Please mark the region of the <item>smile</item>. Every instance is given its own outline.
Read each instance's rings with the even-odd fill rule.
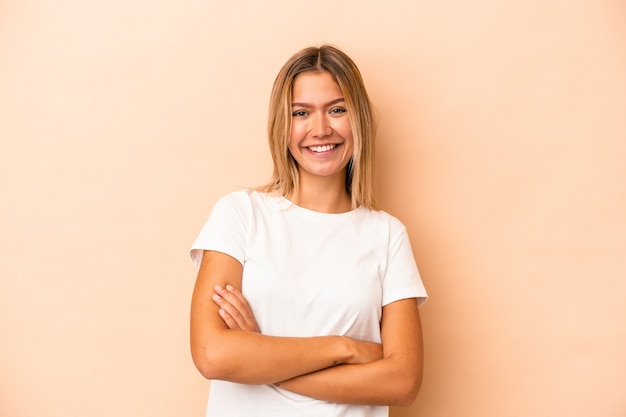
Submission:
[[[333,149],[338,145],[334,144],[329,144],[331,145],[311,146],[306,148],[314,152],[319,153],[325,152],[329,151]]]

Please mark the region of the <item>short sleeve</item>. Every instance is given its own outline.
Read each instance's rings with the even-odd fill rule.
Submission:
[[[202,260],[203,250],[209,250],[221,252],[233,257],[243,264],[245,256],[246,240],[249,218],[249,200],[244,197],[248,195],[241,192],[229,194],[219,199],[214,206],[209,217],[192,246],[190,253],[192,260],[198,267]]]
[[[382,306],[386,305],[398,300],[408,298],[417,298],[418,305],[422,304],[427,300],[428,296],[425,288],[420,276],[413,254],[406,228],[400,222],[396,220],[395,230],[390,241],[387,266],[383,280],[383,293]]]

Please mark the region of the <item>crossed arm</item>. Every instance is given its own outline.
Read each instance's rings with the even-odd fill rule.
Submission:
[[[342,336],[327,336],[304,338],[274,337],[260,334],[249,306],[237,288],[241,288],[242,265],[236,260],[220,252],[205,251],[192,298],[191,327],[191,345],[194,362],[202,374],[209,379],[219,379],[248,384],[276,384],[287,390],[325,401],[373,405],[407,405],[412,403],[420,387],[422,371],[422,345],[419,313],[415,299],[400,300],[384,307],[381,325],[382,344],[360,341]]]

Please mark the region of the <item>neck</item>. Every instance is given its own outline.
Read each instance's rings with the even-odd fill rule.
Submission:
[[[330,179],[332,178],[317,178],[313,179],[301,175],[298,191],[289,196],[290,200],[297,205],[315,211],[329,213],[341,213],[349,211],[352,209],[350,197],[345,188],[345,177]]]

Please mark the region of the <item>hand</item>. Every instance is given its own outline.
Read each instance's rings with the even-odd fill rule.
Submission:
[[[256,333],[260,333],[257,322],[247,301],[239,290],[228,284],[225,289],[220,286],[214,286],[213,301],[220,307],[219,314],[222,319],[229,329],[237,329]]]
[[[351,339],[353,346],[353,350],[354,352],[352,356],[347,362],[349,364],[363,364],[372,362],[378,360],[383,359],[383,345],[379,343],[370,342]]]

